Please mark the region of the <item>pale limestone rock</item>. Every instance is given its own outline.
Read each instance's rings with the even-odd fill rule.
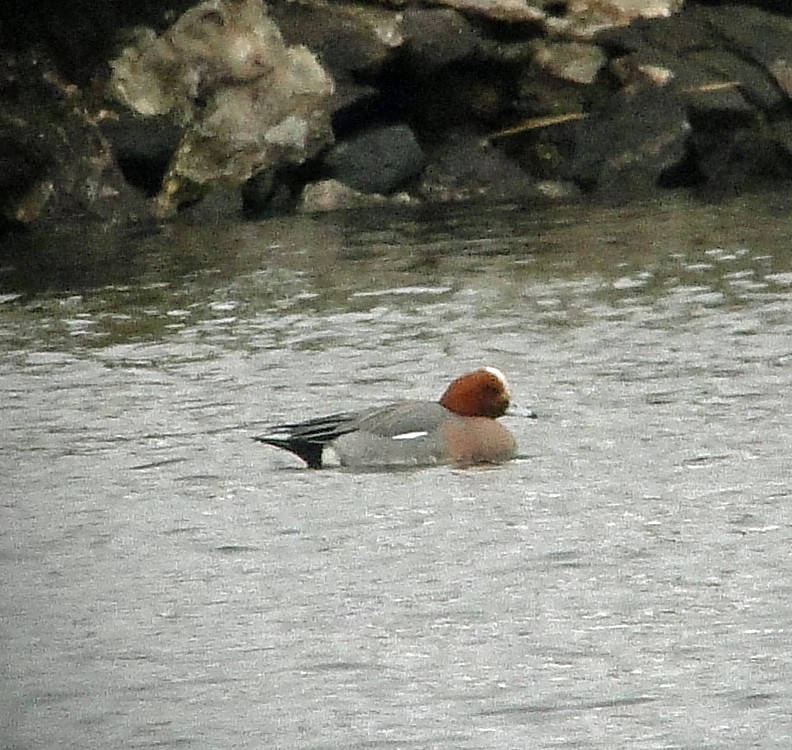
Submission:
[[[561,16],[548,15],[545,20],[545,27],[549,33],[573,39],[591,39],[596,33],[615,26],[625,26],[639,18],[666,18],[682,9],[685,0],[568,0],[566,7],[566,13]]]
[[[133,110],[145,115],[169,114],[185,127],[184,136],[172,159],[157,205],[164,214],[178,206],[182,192],[191,193],[190,186],[206,185],[218,180],[240,185],[255,172],[285,163],[300,163],[332,141],[331,116],[332,81],[310,50],[300,46],[288,47],[260,0],[208,0],[188,10],[161,38],[144,31],[137,44],[125,50],[113,64],[112,87],[117,97]]]
[[[390,196],[374,193],[364,193],[356,190],[334,179],[329,179],[310,184],[305,187],[302,194],[299,209],[300,213],[317,213],[358,208],[370,208],[380,206],[394,206],[410,204],[416,202],[408,193],[398,193]]]
[[[580,42],[548,42],[544,40],[538,40],[534,46],[534,61],[542,68],[558,78],[581,84],[588,84],[593,82],[595,78],[606,62],[606,57],[600,48],[592,44]]]
[[[684,0],[569,0],[565,3],[560,3],[555,0],[435,0],[435,4],[447,6],[469,15],[476,15],[504,22],[535,22],[543,27],[548,33],[561,38],[581,40],[592,38],[595,33],[610,27],[626,25],[637,18],[656,18],[669,16],[682,8]],[[559,6],[564,6],[564,13],[558,14]]]
[[[463,13],[481,16],[499,21],[512,22],[542,21],[546,15],[543,9],[528,0],[438,0],[436,4],[453,8]]]

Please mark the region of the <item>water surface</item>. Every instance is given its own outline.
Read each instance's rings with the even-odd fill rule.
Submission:
[[[0,509],[1,746],[11,748],[161,747],[228,748],[630,748],[788,748],[792,742],[792,599],[788,555],[791,540],[792,270],[787,214],[761,197],[712,207],[678,201],[626,209],[573,208],[533,215],[514,209],[340,216],[215,227],[175,225],[133,237],[82,231],[86,262],[43,275],[40,265],[74,236],[54,237],[20,273],[0,309],[0,416],[4,429],[0,460],[5,490]],[[507,420],[521,445],[522,457],[503,467],[364,473],[304,470],[297,459],[248,440],[265,423],[406,397],[437,397],[452,377],[484,362],[505,370],[516,399],[540,412],[540,420]]]

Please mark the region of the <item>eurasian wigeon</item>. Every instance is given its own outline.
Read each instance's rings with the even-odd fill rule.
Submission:
[[[414,400],[400,402],[355,412],[344,412],[296,423],[273,425],[269,432],[253,439],[295,453],[312,469],[326,466],[369,467],[425,466],[441,464],[468,465],[505,462],[517,456],[517,444],[511,433],[496,420],[505,415],[536,417],[533,412],[512,407],[508,385],[502,372],[494,367],[484,367],[463,375],[451,382],[438,402]]]

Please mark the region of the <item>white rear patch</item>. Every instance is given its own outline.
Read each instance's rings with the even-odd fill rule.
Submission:
[[[427,436],[429,431],[414,431],[393,436],[391,439],[396,440],[411,440]]]
[[[322,450],[322,455],[321,459],[323,467],[336,468],[341,466],[341,460],[335,448],[331,445],[325,445]]]

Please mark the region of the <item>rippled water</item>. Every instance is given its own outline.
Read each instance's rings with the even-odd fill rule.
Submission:
[[[507,209],[427,215],[360,215],[207,228],[174,225],[151,236],[85,237],[87,261],[42,276],[34,256],[0,306],[0,463],[5,489],[0,507],[1,746],[5,748],[183,747],[208,748],[638,748],[789,748],[792,744],[792,602],[788,552],[791,540],[792,266],[789,220],[761,199],[706,207],[681,202],[616,210],[574,208],[534,215]],[[364,473],[304,470],[295,458],[249,441],[263,423],[404,397],[436,397],[451,377],[482,362],[505,370],[518,400],[541,413],[538,421],[509,420],[524,455],[502,468]],[[63,237],[38,252],[51,262]],[[124,264],[98,262],[123,247]]]

